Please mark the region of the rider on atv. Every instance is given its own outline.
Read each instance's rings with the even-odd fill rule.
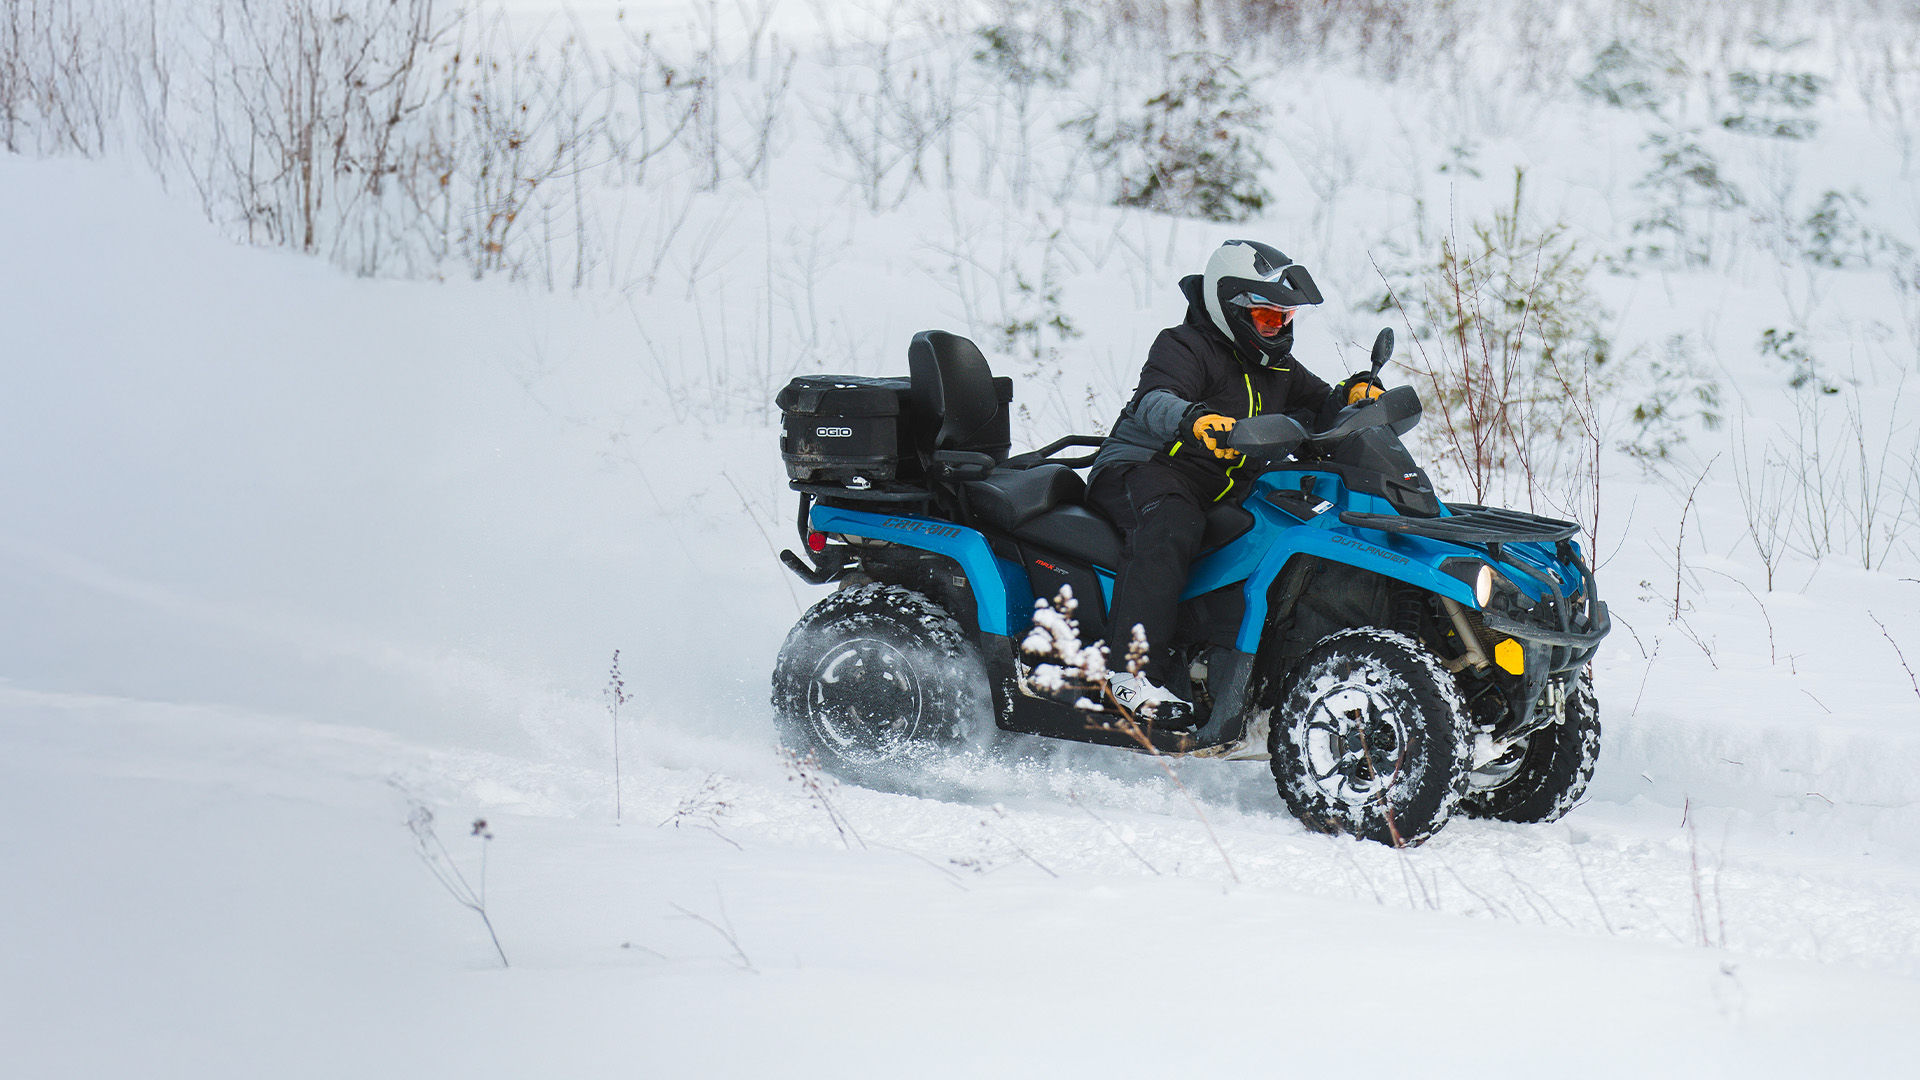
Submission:
[[[1136,389],[1094,461],[1086,501],[1112,521],[1122,533],[1124,560],[1115,581],[1109,621],[1118,640],[1137,629],[1149,645],[1144,672],[1116,672],[1109,686],[1117,701],[1130,710],[1153,704],[1163,727],[1191,724],[1194,707],[1165,687],[1174,681],[1172,650],[1180,592],[1202,541],[1206,507],[1220,501],[1240,502],[1253,486],[1235,474],[1245,461],[1226,441],[1237,420],[1270,413],[1289,414],[1313,431],[1324,427],[1341,407],[1382,393],[1370,373],[1357,373],[1332,388],[1292,358],[1293,320],[1298,309],[1324,300],[1308,271],[1271,245],[1230,239],[1211,256],[1203,272],[1179,281],[1189,305],[1183,324],[1163,330],[1152,345]]]

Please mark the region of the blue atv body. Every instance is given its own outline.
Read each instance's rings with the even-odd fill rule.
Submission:
[[[870,774],[957,739],[987,714],[1000,730],[1174,754],[1268,759],[1287,804],[1308,826],[1399,844],[1425,840],[1456,811],[1528,822],[1556,818],[1578,801],[1597,755],[1599,723],[1586,665],[1610,624],[1570,522],[1440,500],[1398,439],[1420,418],[1418,397],[1406,386],[1344,411],[1331,431],[1313,434],[1282,415],[1240,421],[1231,440],[1259,473],[1241,503],[1216,503],[1182,595],[1176,691],[1200,707],[1194,723],[1174,729],[1124,711],[1094,688],[1042,677],[1041,658],[1022,651],[1040,608],[1069,598],[1081,640],[1127,640],[1104,623],[1123,549],[1116,529],[1082,502],[1087,455],[1061,456],[1099,445],[1098,437],[1070,436],[1034,453],[1007,456],[1008,387],[966,339],[932,330],[915,336],[904,381],[815,377],[783,393],[783,444],[809,559],[784,551],[781,558],[807,582],[842,586],[796,626],[775,668],[774,703],[785,732],[846,772]],[[1385,331],[1374,352],[1377,372],[1392,344]]]

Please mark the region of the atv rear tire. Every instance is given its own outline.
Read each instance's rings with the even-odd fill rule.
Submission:
[[[1471,757],[1470,720],[1452,677],[1431,653],[1406,634],[1361,627],[1332,634],[1315,644],[1288,679],[1268,735],[1271,765],[1280,794],[1296,817],[1314,831],[1350,834],[1392,846],[1417,846],[1443,827],[1467,788]]]
[[[1475,817],[1522,823],[1554,822],[1572,809],[1584,796],[1598,757],[1600,741],[1599,712],[1590,669],[1581,672],[1565,702],[1565,711],[1560,720],[1530,735],[1510,752],[1519,758],[1517,766],[1506,771],[1484,767],[1474,775],[1475,783],[1462,802],[1461,811]]]
[[[924,594],[899,586],[868,583],[842,589],[812,607],[791,630],[778,656],[772,678],[772,702],[783,741],[796,748],[813,751],[827,768],[857,781],[880,779],[896,767],[924,760],[992,728],[991,690],[979,654],[950,613]]]

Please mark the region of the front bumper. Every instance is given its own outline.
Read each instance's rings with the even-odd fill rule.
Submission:
[[[1491,610],[1483,610],[1480,616],[1489,630],[1517,639],[1526,644],[1545,646],[1579,655],[1577,662],[1571,658],[1553,665],[1553,671],[1562,671],[1583,665],[1611,629],[1610,616],[1605,602],[1593,601],[1585,625],[1580,627],[1556,628],[1541,625],[1534,620],[1504,615]]]
[[[1555,554],[1560,566],[1549,571],[1521,558],[1511,557],[1498,540],[1485,545],[1494,567],[1504,573],[1524,575],[1541,586],[1540,596],[1525,611],[1502,610],[1497,603],[1479,612],[1487,631],[1514,639],[1524,648],[1524,666],[1506,690],[1510,716],[1495,734],[1500,738],[1517,738],[1553,721],[1555,712],[1540,708],[1554,679],[1572,680],[1587,664],[1612,627],[1608,605],[1598,597],[1594,573],[1569,537],[1557,540]],[[1569,566],[1578,572],[1578,587],[1569,595],[1559,580]]]

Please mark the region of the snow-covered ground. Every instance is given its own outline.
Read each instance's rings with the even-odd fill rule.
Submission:
[[[927,269],[966,240],[987,269],[1024,234],[980,235],[990,200],[856,214],[822,176],[694,210],[741,249],[725,259],[682,250],[684,279],[643,294],[543,294],[510,284],[356,281],[315,260],[230,245],[186,199],[125,164],[0,156],[0,938],[0,1036],[10,1077],[443,1076],[1297,1075],[1383,1065],[1417,1075],[1899,1075],[1920,1048],[1920,686],[1920,568],[1909,545],[1871,572],[1842,556],[1785,559],[1768,590],[1719,433],[1701,431],[1665,480],[1611,461],[1601,580],[1621,623],[1595,667],[1606,738],[1589,801],[1560,823],[1530,828],[1461,820],[1407,853],[1309,833],[1286,814],[1261,763],[1181,762],[1196,808],[1150,759],[1015,738],[896,793],[810,783],[774,746],[765,678],[787,625],[820,595],[778,567],[793,526],[767,401],[790,365],[891,372],[912,329],[969,326],[969,287]],[[1248,229],[1332,237],[1398,205],[1388,186],[1352,195],[1338,220],[1285,209],[1263,226],[1221,227],[1068,207],[1147,259],[1077,257],[1063,295],[1086,339],[1061,345],[1069,375],[1018,438],[1028,442],[1086,414],[1110,414],[1153,332],[1178,316],[1172,283],[1221,238]],[[1695,329],[1735,419],[1793,421],[1778,361],[1750,354],[1757,328],[1793,289],[1747,250],[1730,270],[1609,278],[1599,286],[1640,342]],[[1632,183],[1606,175],[1635,141],[1574,109],[1486,149],[1562,179],[1565,213],[1601,234]],[[1830,340],[1881,342],[1848,354],[1871,409],[1916,362],[1892,315],[1881,338],[1848,329],[1893,294],[1865,275],[1806,289]],[[423,808],[451,863],[484,897],[506,968],[481,920],[444,890],[418,846]],[[1308,363],[1335,377],[1376,319],[1334,306]],[[1841,123],[1833,146],[1859,152],[1870,188],[1898,191],[1897,155]],[[633,701],[620,710],[619,817],[606,687],[614,649]],[[1461,190],[1463,219],[1498,203],[1500,166]],[[1326,255],[1347,294],[1368,288],[1365,251]],[[740,270],[741,309],[715,303],[712,277]],[[1406,95],[1355,81],[1356,111]],[[806,305],[783,282],[816,257]],[[729,397],[697,401],[704,370]],[[1689,485],[1707,474],[1678,538]]]

